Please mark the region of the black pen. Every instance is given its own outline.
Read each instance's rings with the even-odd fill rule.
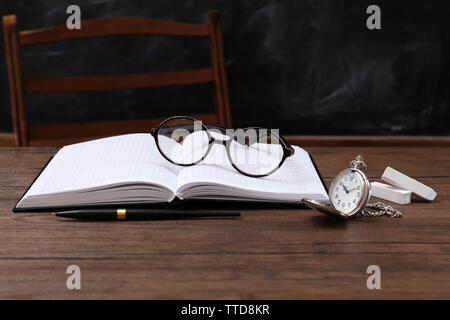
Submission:
[[[156,209],[82,209],[80,210],[75,210],[58,212],[54,215],[61,217],[88,220],[165,220],[176,219],[199,218],[235,217],[240,217],[240,212],[211,212],[199,211]]]

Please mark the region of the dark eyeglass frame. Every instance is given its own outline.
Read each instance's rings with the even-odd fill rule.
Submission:
[[[261,127],[249,127],[237,130],[229,139],[225,140],[214,139],[208,129],[213,130],[217,130],[226,135],[226,128],[222,126],[210,124],[205,124],[201,121],[188,116],[174,116],[165,120],[155,128],[151,128],[151,134],[155,140],[157,148],[163,157],[168,161],[173,164],[186,167],[195,165],[200,163],[207,157],[211,150],[213,145],[214,144],[225,145],[227,156],[229,161],[235,170],[244,175],[250,177],[264,177],[270,175],[280,168],[287,158],[293,155],[295,152],[294,148],[287,142],[285,138],[270,131],[272,130]],[[230,152],[230,147],[231,143],[236,137],[238,133],[253,129],[256,130],[267,130],[267,135],[277,137],[283,149],[283,156],[276,168],[267,173],[256,175],[245,172],[238,168],[233,161]],[[203,157],[199,160],[188,164],[178,163],[169,158],[163,151],[160,146],[158,138],[159,133],[169,121],[178,120],[188,120],[200,123],[203,130],[207,133],[208,139],[208,148]]]

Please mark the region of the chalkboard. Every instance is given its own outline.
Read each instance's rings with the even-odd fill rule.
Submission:
[[[381,9],[381,30],[368,30],[366,8],[373,2],[356,0],[288,0],[284,1],[238,0],[229,1],[207,0],[188,1],[174,0],[101,0],[77,0],[82,19],[116,16],[139,16],[195,23],[205,23],[208,10],[221,10],[234,127],[254,125],[280,129],[282,134],[377,134],[448,135],[450,131],[450,29],[447,21],[450,13],[444,0],[375,1]],[[208,40],[145,36],[120,36],[68,41],[22,48],[24,75],[38,77],[115,74],[183,69],[209,66]],[[26,103],[30,124],[65,123],[104,120],[131,119],[208,111],[213,109],[212,89],[208,84],[191,86],[81,93],[27,95]],[[17,14],[19,30],[32,29],[64,24],[68,16],[66,9],[73,1],[45,0],[39,1],[0,1],[0,14]],[[2,39],[0,49],[0,132],[11,131],[10,101]]]

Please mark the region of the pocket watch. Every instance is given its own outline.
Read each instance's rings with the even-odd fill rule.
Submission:
[[[355,159],[350,162],[350,167],[343,170],[334,178],[330,185],[328,195],[329,195],[330,205],[311,199],[304,199],[303,203],[307,206],[320,212],[328,215],[342,219],[346,219],[364,216],[379,216],[386,215],[392,217],[401,217],[401,212],[386,204],[379,202],[372,204],[368,204],[371,193],[371,189],[369,180],[365,173],[367,170],[367,166],[364,161],[362,156],[358,155]]]

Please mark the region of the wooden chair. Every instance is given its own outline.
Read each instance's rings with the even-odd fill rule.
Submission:
[[[213,83],[215,113],[192,115],[202,121],[219,124],[228,127],[232,125],[226,72],[224,60],[222,31],[219,11],[213,11],[208,14],[207,24],[198,24],[182,23],[135,17],[120,17],[83,20],[80,30],[68,30],[66,25],[34,30],[17,31],[17,19],[15,15],[4,16],[3,20],[6,54],[7,61],[15,142],[17,146],[59,146],[67,143],[86,140],[90,138],[126,133],[148,131],[162,121],[163,118],[127,121],[102,122],[62,125],[28,126],[27,121],[24,94],[34,93],[67,92],[123,89]],[[122,75],[91,76],[52,78],[23,78],[21,69],[20,46],[32,45],[71,39],[116,35],[139,35],[137,34],[190,37],[210,37],[211,68]]]

